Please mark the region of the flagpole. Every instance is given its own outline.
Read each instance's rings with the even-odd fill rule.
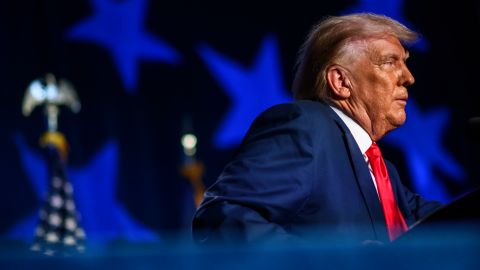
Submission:
[[[39,220],[35,232],[35,238],[30,250],[41,252],[47,256],[62,255],[72,255],[85,250],[85,233],[79,222],[80,218],[73,198],[73,187],[68,179],[66,168],[68,153],[68,143],[64,135],[58,129],[59,106],[67,106],[76,114],[80,109],[80,104],[76,93],[72,85],[66,80],[57,81],[53,74],[47,74],[44,78],[38,79],[31,82],[25,94],[22,106],[22,113],[28,117],[35,107],[44,105],[44,112],[47,124],[47,131],[40,137],[40,146],[45,150],[49,176],[49,184],[48,193],[39,212]]]
[[[182,125],[184,134],[181,137],[181,143],[183,151],[183,163],[180,169],[181,175],[188,179],[193,189],[193,196],[196,208],[198,208],[204,196],[205,188],[203,181],[203,175],[205,169],[203,163],[196,158],[197,142],[197,138],[193,132],[193,129],[190,117],[184,116]]]

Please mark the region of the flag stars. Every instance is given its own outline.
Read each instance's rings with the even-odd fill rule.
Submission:
[[[50,232],[48,233],[47,233],[46,237],[46,241],[50,243],[57,243],[59,240],[58,234],[54,232]]]
[[[66,236],[63,241],[64,244],[68,246],[72,246],[76,244],[76,241],[74,237],[70,236]]]
[[[64,204],[61,208],[52,207],[47,193],[47,202],[39,209],[40,222],[37,227],[41,227],[45,231],[44,235],[39,237],[35,236],[34,243],[38,243],[43,251],[50,245],[46,240],[46,233],[58,231],[62,246],[64,237],[69,236],[76,237],[76,248],[81,245],[86,233],[79,228],[86,226],[88,235],[93,235],[93,240],[100,243],[120,238],[133,241],[159,241],[157,233],[145,227],[131,217],[128,212],[115,198],[117,175],[118,146],[116,142],[110,141],[91,158],[90,162],[80,168],[70,168],[68,174],[77,196],[75,202],[72,194],[66,194],[63,183],[70,183],[69,179],[60,177],[62,184],[56,189],[52,183],[55,175],[47,179],[48,172],[42,157],[30,149],[21,135],[16,135],[16,142],[20,152],[24,168],[39,198],[45,192],[44,188],[50,185],[49,196],[57,194],[61,196]],[[14,225],[14,230],[11,230],[10,236],[17,239],[31,240],[30,236],[35,230],[35,223],[30,221]],[[48,221],[49,213],[58,213],[63,220],[60,227],[51,226]],[[81,215],[87,217],[79,223]],[[66,222],[69,217],[74,222]],[[36,217],[32,217],[28,220],[36,220]],[[73,190],[67,187],[66,191]]]
[[[50,203],[53,207],[57,208],[61,208],[63,206],[63,202],[62,198],[58,195],[52,195],[50,199]]]
[[[67,218],[65,221],[65,225],[68,230],[74,231],[76,228],[77,224],[75,220],[71,218]]]
[[[57,227],[61,224],[61,220],[60,216],[56,213],[53,213],[49,215],[48,219],[49,225],[51,225]]]
[[[67,200],[65,204],[65,208],[69,211],[71,212],[75,210],[75,203],[71,200]]]

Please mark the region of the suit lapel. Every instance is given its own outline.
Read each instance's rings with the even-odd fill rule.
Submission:
[[[367,165],[364,158],[359,149],[352,135],[347,131],[344,135],[346,143],[350,152],[351,161],[353,165],[357,181],[368,209],[374,229],[378,239],[383,240],[388,238],[384,213],[379,200],[378,194],[375,188]]]
[[[408,226],[415,222],[410,218],[409,211],[408,205],[405,200],[405,199],[400,192],[400,190],[403,190],[401,184],[402,186],[398,173],[395,168],[390,162],[386,161],[386,164],[388,172],[392,186],[393,192],[398,206]]]
[[[389,240],[386,227],[385,219],[382,208],[367,165],[363,156],[358,146],[348,128],[335,112],[329,107],[329,110],[331,115],[343,133],[344,142],[348,149],[356,178],[359,188],[363,196],[364,201],[368,209],[373,229],[374,230],[378,240]]]

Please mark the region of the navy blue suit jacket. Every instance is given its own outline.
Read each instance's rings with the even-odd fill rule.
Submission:
[[[207,190],[203,202],[196,212],[193,222],[193,237],[198,242],[251,242],[269,240],[307,239],[315,233],[329,237],[357,240],[375,240],[387,242],[388,238],[383,211],[367,165],[362,154],[347,127],[329,106],[321,102],[304,100],[275,106],[262,113],[251,126],[233,160],[227,164],[217,181]],[[386,161],[394,192],[398,205],[408,225],[412,224],[438,207],[439,203],[426,201],[403,186],[393,165]]]

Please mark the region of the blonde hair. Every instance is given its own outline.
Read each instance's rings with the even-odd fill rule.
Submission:
[[[371,37],[388,35],[397,37],[404,44],[412,43],[419,35],[402,24],[386,16],[368,13],[358,13],[341,16],[330,16],[313,26],[299,52],[296,65],[296,71],[293,86],[293,94],[296,99],[324,99],[328,96],[328,92],[326,78],[326,69],[335,61],[342,57],[348,44],[354,40],[363,40]]]

